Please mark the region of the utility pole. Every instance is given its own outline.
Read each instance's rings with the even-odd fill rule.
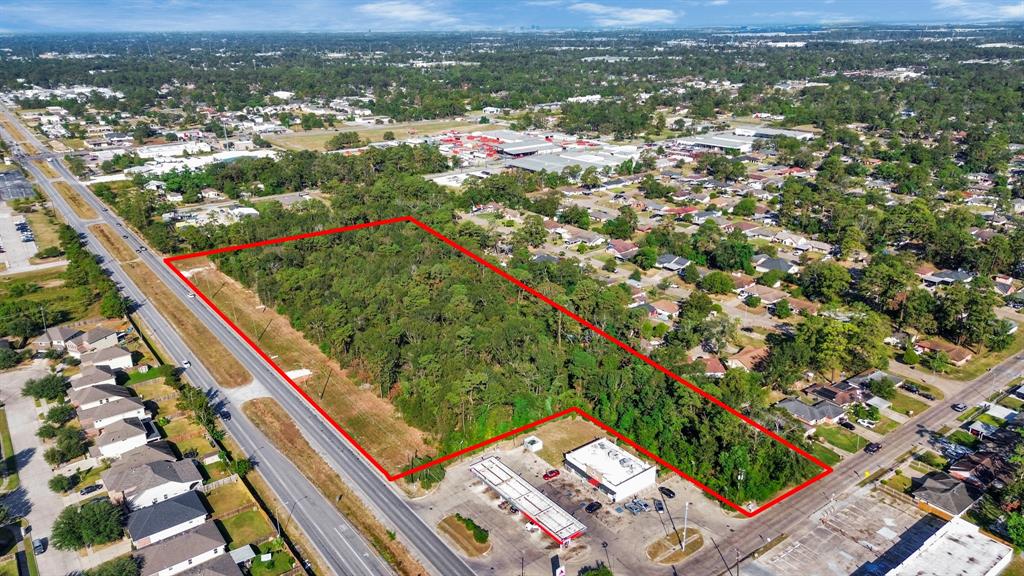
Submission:
[[[322,400],[328,384],[333,373],[334,372],[329,369],[328,368],[327,378],[325,379],[324,384],[321,391],[319,395],[319,399]]]

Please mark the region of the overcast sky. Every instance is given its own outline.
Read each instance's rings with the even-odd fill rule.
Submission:
[[[524,27],[593,29],[608,28],[679,28],[711,26],[870,23],[956,23],[1024,20],[1024,0],[332,0],[0,0],[0,32],[150,31],[244,31],[248,30],[317,31],[516,30]]]

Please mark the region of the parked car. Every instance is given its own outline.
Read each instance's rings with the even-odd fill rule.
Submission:
[[[882,448],[881,444],[877,443],[869,443],[864,450],[868,453],[873,454],[877,452]]]
[[[906,384],[902,387],[906,390],[911,393],[918,394],[920,390],[919,389],[916,385],[910,384]]]
[[[933,401],[936,399],[935,396],[927,392],[920,392],[919,394],[921,397],[931,401]]]
[[[952,404],[952,409],[957,412],[965,412],[968,408],[966,404],[962,403],[957,403],[953,405]]]
[[[876,426],[877,422],[864,419],[857,419],[857,423],[866,428],[872,429]]]
[[[101,486],[98,484],[94,484],[84,488],[79,492],[80,496],[86,496],[95,492],[101,489]]]
[[[45,538],[37,538],[32,541],[33,549],[34,553],[37,555],[43,554],[47,548],[47,543]]]
[[[659,514],[665,512],[665,507],[662,501],[658,499],[653,499],[655,509]]]
[[[667,498],[671,499],[675,497],[674,491],[664,486],[658,487],[658,491]]]
[[[585,507],[585,511],[592,514],[596,512],[602,508],[602,503],[595,501],[593,501]]]
[[[855,425],[847,420],[843,420],[839,422],[839,425],[844,428],[852,431],[856,429]]]
[[[553,469],[543,474],[543,479],[546,481],[554,479],[560,475],[560,470]]]

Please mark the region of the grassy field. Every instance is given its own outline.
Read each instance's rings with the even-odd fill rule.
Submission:
[[[198,355],[220,385],[228,387],[235,387],[247,384],[252,377],[214,335],[205,327],[146,265],[138,261],[130,261],[122,265],[125,271],[149,299],[175,327],[183,338]],[[107,249],[116,254],[127,246],[122,239],[96,236]]]
[[[56,179],[60,176],[58,174],[50,164],[49,162],[42,160],[34,160],[32,162],[35,167],[40,170],[47,179]]]
[[[853,453],[858,451],[869,443],[867,440],[853,432],[837,426],[819,426],[815,433],[830,444],[847,452]]]
[[[245,486],[242,482],[234,482],[219,487],[206,494],[206,498],[215,516],[223,515],[240,509],[246,506],[254,506],[255,503]]]
[[[98,303],[87,303],[82,300],[77,290],[66,286],[62,276],[64,268],[60,267],[0,277],[0,299],[12,297],[10,293],[11,286],[18,283],[36,284],[40,288],[33,292],[19,297],[20,300],[41,306],[47,310],[47,320],[50,325],[60,322],[70,322],[99,316]]]
[[[878,422],[873,430],[875,432],[879,434],[887,434],[892,431],[899,427],[899,423],[889,418],[883,416]]]
[[[905,475],[901,474],[895,474],[882,482],[898,492],[909,493],[912,483],[911,479]]]
[[[58,227],[55,219],[37,208],[31,212],[24,214],[34,234],[37,247],[40,251],[50,247],[59,247]]]
[[[910,415],[917,414],[929,407],[925,402],[917,399],[907,394],[898,391],[892,402],[891,409],[896,412],[906,415]]]
[[[480,543],[475,540],[472,533],[453,515],[443,519],[438,525],[439,531],[448,537],[465,556],[472,558],[479,557],[490,551],[491,547],[491,542]]]
[[[80,218],[90,220],[97,218],[98,216],[95,210],[85,202],[84,198],[78,193],[65,181],[54,182],[54,186],[65,200],[69,203],[76,215]]]
[[[1016,552],[1011,562],[1000,574],[1000,576],[1024,576],[1024,556]]]
[[[264,138],[275,145],[292,150],[311,150],[324,151],[328,140],[340,132],[355,131],[362,139],[374,142],[383,140],[384,133],[390,131],[394,133],[396,139],[438,134],[447,130],[456,129],[466,132],[493,130],[504,127],[493,124],[481,124],[474,122],[454,120],[439,120],[368,127],[346,127],[330,130],[319,130],[276,135],[269,135]]]
[[[261,560],[259,556],[253,559],[249,569],[250,576],[277,576],[285,573],[291,570],[295,566],[295,561],[291,554],[286,551],[280,541],[276,539],[259,545],[260,555],[271,553],[271,559],[268,561]]]
[[[398,540],[393,540],[388,534],[388,530],[363,503],[361,499],[344,483],[338,475],[308,443],[284,409],[271,398],[258,398],[244,403],[242,407],[244,413],[299,470],[325,495],[334,502],[339,511],[349,519],[384,559],[393,565],[400,574],[409,576],[427,573],[425,569]]]
[[[952,379],[961,380],[972,380],[981,376],[990,369],[1010,357],[1020,353],[1024,348],[1024,330],[1018,330],[1012,342],[1005,350],[998,352],[987,351],[980,354],[976,354],[975,358],[962,367],[951,369],[945,376]]]
[[[972,449],[979,445],[980,443],[979,439],[967,431],[961,429],[957,429],[948,435],[947,438],[952,441]]]
[[[261,511],[255,509],[242,512],[230,517],[220,520],[228,542],[228,549],[234,549],[247,544],[256,544],[264,542],[276,534],[274,529]]]
[[[3,479],[2,490],[6,493],[14,490],[18,488],[20,484],[15,454],[12,440],[8,426],[6,412],[4,409],[0,409],[0,449],[2,449],[3,465]]]
[[[823,444],[814,441],[811,445],[810,453],[817,458],[829,466],[834,466],[840,462],[841,458],[838,453],[837,453]]]
[[[543,439],[544,446],[537,454],[554,468],[561,466],[564,453],[576,448],[593,439],[604,435],[603,431],[589,421],[573,416],[568,416],[545,424],[530,432]]]
[[[663,565],[669,565],[679,563],[688,556],[701,549],[703,545],[703,535],[696,529],[692,528],[686,533],[685,550],[680,549],[679,542],[682,538],[682,531],[678,530],[657,540],[647,547],[647,557],[653,561]]]
[[[108,224],[97,224],[89,227],[90,232],[94,234],[103,245],[119,263],[129,262],[137,259],[137,254],[119,236]]]
[[[288,320],[272,309],[262,307],[256,295],[228,277],[212,268],[205,259],[185,263],[203,270],[192,275],[191,280],[244,332],[252,338],[286,371],[305,368],[314,372],[312,377],[300,383],[335,420],[387,468],[396,471],[407,465],[415,454],[430,454],[434,451],[426,442],[423,433],[405,422],[396,408],[385,399],[380,398],[370,389],[360,389],[341,367],[290,325]]]

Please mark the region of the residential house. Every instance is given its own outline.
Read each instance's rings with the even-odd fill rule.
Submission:
[[[115,459],[132,450],[148,443],[149,441],[159,439],[159,434],[151,424],[134,417],[114,422],[102,429],[90,450],[92,456],[102,458]]]
[[[224,538],[214,522],[208,521],[197,527],[141,549],[138,555],[142,562],[141,576],[171,576],[185,572],[219,556],[227,553],[227,546]]]
[[[251,544],[246,547],[233,550],[226,554],[222,554],[195,567],[184,573],[182,576],[243,576],[243,572],[238,566],[239,561],[238,558],[253,558],[257,555],[251,552],[254,547]]]
[[[93,428],[100,430],[119,420],[130,418],[144,419],[148,417],[143,403],[140,399],[133,397],[124,397],[111,400],[88,409],[77,409],[78,416],[83,428]]]
[[[845,409],[834,403],[827,400],[820,400],[813,404],[809,405],[795,398],[788,398],[777,403],[776,406],[785,410],[798,420],[810,426],[816,426],[825,423],[834,423],[840,419],[845,413]]]
[[[949,286],[955,283],[968,283],[972,281],[974,277],[972,273],[961,270],[939,270],[934,272],[918,273],[927,287],[943,286]]]
[[[768,347],[745,347],[735,354],[729,357],[726,362],[727,366],[735,368],[741,368],[750,371],[757,370],[762,362],[768,357],[770,351]]]
[[[103,385],[114,385],[116,381],[115,375],[108,369],[104,367],[92,366],[84,366],[81,370],[78,375],[69,379],[72,390],[78,390],[92,386]]]
[[[670,253],[659,256],[655,263],[655,267],[668,270],[675,272],[679,272],[691,264],[691,261],[685,258],[677,256]]]
[[[948,519],[954,516],[958,516],[969,508],[983,495],[982,491],[943,472],[931,472],[915,482],[916,486],[912,491],[911,495],[919,507]]]
[[[714,356],[709,356],[696,359],[703,362],[705,366],[705,376],[715,378],[719,378],[724,376],[727,370],[719,358]]]
[[[193,459],[177,460],[169,443],[161,441],[138,447],[125,453],[100,475],[113,503],[125,503],[131,508],[136,509],[145,507],[195,489],[202,483],[202,477]]]
[[[940,351],[945,352],[952,364],[958,367],[962,366],[968,362],[973,358],[973,352],[961,346],[932,339],[916,341],[914,345],[917,353],[922,354],[926,352],[936,353]]]
[[[47,329],[42,335],[35,339],[33,343],[36,348],[41,350],[52,349],[57,349],[62,350],[66,349],[68,342],[82,334],[80,330],[59,326],[55,326]]]
[[[789,305],[791,311],[797,314],[816,315],[820,309],[820,304],[808,300],[797,298],[787,297],[785,299]]]
[[[81,361],[83,365],[104,366],[112,371],[121,370],[126,370],[130,368],[134,365],[132,353],[118,345],[106,348],[81,355]]]
[[[616,259],[625,261],[631,259],[639,250],[638,245],[632,242],[624,240],[611,240],[608,245],[608,250]]]
[[[772,271],[778,271],[789,274],[793,274],[799,271],[799,266],[792,262],[783,258],[769,256],[762,254],[760,255],[755,255],[753,261],[755,268],[758,272],[765,273]]]
[[[783,230],[778,232],[772,240],[773,242],[782,244],[782,245],[795,248],[808,241],[805,237]]]
[[[1013,277],[1002,275],[997,275],[993,277],[995,291],[1002,296],[1010,296],[1018,291],[1019,287]]]
[[[848,379],[847,382],[860,388],[866,389],[870,388],[871,383],[887,379],[897,387],[903,385],[904,379],[896,375],[880,370],[868,370]]]
[[[662,321],[667,322],[671,322],[678,315],[679,307],[677,303],[667,300],[661,299],[651,303],[651,307],[653,308],[653,316]]]
[[[861,389],[847,381],[843,381],[835,384],[818,384],[810,386],[806,390],[807,393],[829,401],[841,406],[845,407],[862,400]]]
[[[97,327],[89,331],[74,338],[66,343],[66,347],[69,354],[77,358],[88,352],[100,350],[117,345],[118,341],[117,333],[104,327]]]
[[[788,296],[787,292],[770,287],[757,284],[752,284],[740,290],[739,294],[741,298],[745,298],[752,296],[760,298],[761,302],[767,305],[772,305]]]
[[[730,275],[733,281],[734,291],[742,293],[748,288],[756,284],[754,277],[740,273],[734,273]]]
[[[1012,479],[1012,467],[1000,454],[990,451],[979,451],[962,457],[949,466],[949,475],[957,479],[980,489],[986,489],[990,486],[1003,487]]]
[[[132,396],[132,391],[125,387],[114,384],[100,384],[98,385],[85,387],[71,390],[68,395],[72,405],[77,408],[83,410],[88,410],[109,402],[122,398],[127,398]]]
[[[128,516],[126,527],[133,544],[137,548],[146,547],[202,525],[206,520],[208,512],[197,491],[189,491],[172,498],[157,503],[151,506],[134,511]]]

